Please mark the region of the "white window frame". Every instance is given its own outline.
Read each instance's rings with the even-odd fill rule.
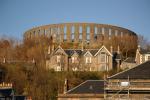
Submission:
[[[55,72],[56,71],[61,71],[61,66],[56,66]]]
[[[91,57],[86,57],[86,64],[91,63],[93,63],[91,61]]]
[[[75,57],[72,57],[72,63],[75,63]]]
[[[71,59],[72,63],[76,63],[77,61],[77,57],[71,57]]]
[[[59,55],[57,55],[57,63],[60,63],[61,59],[61,56]]]
[[[102,54],[102,53],[101,51],[100,59],[100,63],[106,63],[106,53]],[[102,61],[103,58],[101,57],[104,56],[104,61]]]
[[[79,69],[76,67],[71,69],[74,71],[77,71]]]

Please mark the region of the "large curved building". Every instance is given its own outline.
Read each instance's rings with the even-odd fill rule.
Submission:
[[[101,43],[105,40],[107,40],[107,42],[113,38],[111,37],[115,37],[124,38],[124,36],[131,36],[136,38],[134,41],[138,41],[137,40],[137,36],[134,32],[124,28],[116,26],[104,24],[88,23],[62,23],[60,24],[53,24],[36,27],[29,30],[24,33],[24,39],[35,39],[42,36],[47,37],[52,37],[54,42],[56,43],[69,42],[75,42],[75,43],[87,41],[89,43],[94,43],[101,42]]]

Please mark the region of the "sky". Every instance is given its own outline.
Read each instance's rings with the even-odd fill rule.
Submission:
[[[104,24],[109,24],[118,26],[126,28],[133,31],[138,34],[142,35],[148,40],[150,40],[150,0],[0,0],[0,37],[6,36],[10,37],[14,37],[19,39],[23,39],[23,33],[29,29],[39,26],[50,24],[64,23],[79,22],[95,23]]]

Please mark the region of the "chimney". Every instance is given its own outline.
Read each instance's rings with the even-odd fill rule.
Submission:
[[[117,53],[120,54],[120,46],[118,44]]]
[[[141,46],[139,44],[138,46],[138,50],[140,51],[141,50]]]
[[[51,48],[49,44],[48,50],[48,54],[52,53],[51,52]]]

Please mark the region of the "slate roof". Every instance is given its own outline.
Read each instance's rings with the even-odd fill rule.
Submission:
[[[88,80],[84,82],[72,89],[67,92],[67,94],[103,94],[104,92],[104,81],[102,80]]]
[[[76,50],[77,49],[73,50],[69,49],[71,50],[67,49],[65,50],[63,51],[65,51],[67,55],[71,56],[75,53],[73,52],[77,52],[77,53],[80,57],[80,55],[84,55],[88,50],[93,56],[99,51],[96,49],[89,50],[91,49],[87,50],[83,50],[85,51],[79,50],[78,49]]]
[[[97,49],[94,50],[93,48],[93,50],[89,50],[92,55],[94,56],[98,51]]]
[[[128,58],[123,61],[123,62],[132,63],[136,63],[135,60],[136,59],[132,57],[128,57]]]
[[[69,56],[72,56],[74,53],[75,51],[79,56],[84,55],[88,50],[93,56],[100,50],[98,49],[84,49],[83,51],[80,49],[64,49],[60,47],[59,47],[56,49],[54,50],[56,51],[61,48],[62,49],[63,49],[65,53]],[[102,45],[101,49],[103,47]],[[47,58],[48,58],[48,57],[47,56]]]
[[[143,63],[139,65],[137,65],[137,66],[127,70],[123,71],[112,76],[107,79],[128,79],[129,76],[129,79],[150,79],[150,61],[148,61]]]
[[[65,49],[67,50],[64,50],[68,56],[72,56],[74,53],[75,52],[80,56],[82,54],[82,50],[75,50],[77,49],[73,50]]]

